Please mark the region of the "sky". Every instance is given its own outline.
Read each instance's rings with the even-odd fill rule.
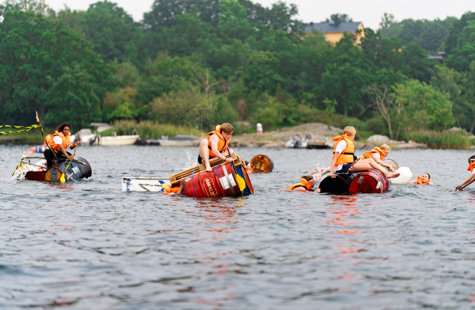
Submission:
[[[377,30],[385,12],[394,15],[396,21],[401,21],[408,18],[433,20],[438,18],[442,20],[449,16],[453,16],[459,18],[468,11],[475,11],[475,1],[471,0],[452,0],[448,1],[438,0],[324,0],[282,0],[287,4],[294,4],[297,6],[299,13],[296,18],[304,22],[321,22],[328,18],[333,14],[346,14],[354,20],[352,21],[362,22],[364,26]],[[121,7],[137,21],[142,20],[143,13],[151,11],[153,0],[110,0]],[[96,0],[45,0],[46,3],[56,11],[64,9],[65,5],[73,10],[87,10],[89,5],[98,1]],[[265,7],[270,7],[275,3],[280,2],[275,0],[251,0],[255,3],[258,3]]]

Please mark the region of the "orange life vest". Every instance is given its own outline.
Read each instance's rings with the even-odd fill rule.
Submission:
[[[346,147],[337,159],[335,165],[336,166],[342,164],[349,163],[353,163],[354,161],[354,143],[349,137],[345,135],[340,135],[342,136],[337,136],[333,138],[333,141],[336,141],[334,146],[333,153],[334,155],[335,153],[336,147],[341,140],[345,140],[345,141],[347,145]]]
[[[378,147],[376,147],[371,150],[372,151],[366,152],[365,152],[362,158],[364,159],[369,158],[374,158],[372,154],[373,153],[379,153],[380,155],[380,159],[383,161],[386,156],[385,152],[380,148]]]
[[[422,177],[418,176],[416,181],[413,182],[413,184],[424,185],[431,185],[433,184],[429,181],[425,182],[422,180]]]
[[[70,141],[70,135],[69,133],[66,137],[62,132],[55,131],[55,133],[51,135],[52,134],[50,134],[45,137],[45,141],[47,145],[51,148],[56,151],[60,151],[61,150],[59,146],[54,141],[54,136],[60,136],[62,140],[62,145],[64,149],[65,149],[70,146],[71,142]]]
[[[312,186],[311,185],[306,179],[302,178],[300,179],[301,183],[297,183],[288,188],[288,190],[295,190],[297,188],[305,188],[306,191],[310,191],[312,190]]]
[[[475,168],[475,161],[473,162],[468,166],[467,170],[471,172],[473,172],[473,171]]]
[[[216,128],[216,130],[208,133],[207,135],[208,143],[208,147],[211,151],[211,146],[210,139],[212,135],[216,135],[219,139],[218,144],[218,151],[221,152],[227,149],[227,148],[229,144],[229,140],[225,140],[221,133],[221,125],[217,125]],[[216,156],[212,151],[209,153],[210,158],[211,157],[216,157]]]

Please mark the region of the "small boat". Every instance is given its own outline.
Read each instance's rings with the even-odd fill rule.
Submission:
[[[389,187],[389,179],[382,173],[374,168],[367,171],[347,174],[336,174],[335,179],[328,176],[321,181],[319,185],[318,191],[322,193],[334,193],[339,194],[350,193],[383,193],[388,191]]]
[[[25,179],[32,180],[54,182],[59,182],[63,180],[66,182],[90,177],[92,174],[92,170],[90,165],[87,160],[81,157],[77,157],[72,161],[66,161],[62,162],[56,167],[47,168],[46,161],[43,156],[33,155],[24,155],[19,162],[12,176],[13,179],[21,180]]]
[[[141,137],[138,135],[119,135],[117,136],[99,136],[96,140],[95,144],[102,146],[115,146],[132,145],[136,143],[139,139]]]
[[[166,146],[182,147],[180,146],[198,146],[200,142],[200,138],[192,136],[178,135],[174,136],[176,137],[168,138],[168,136],[164,136],[163,135],[161,139],[141,139],[135,144],[142,145]]]
[[[87,128],[85,129],[81,129],[78,134],[73,137],[77,137],[78,136],[80,140],[80,144],[89,145],[91,145],[95,143],[99,136],[98,134],[93,134],[91,130]]]

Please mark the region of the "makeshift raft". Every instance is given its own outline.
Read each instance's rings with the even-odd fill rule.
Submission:
[[[210,165],[213,171],[206,171],[204,164],[198,165],[173,175],[166,179],[162,178],[132,177],[123,178],[122,183],[122,191],[139,191],[164,192],[162,185],[167,184],[173,187],[181,187],[181,193],[191,197],[237,196],[248,195],[254,193],[253,187],[245,168],[245,162],[233,152],[232,157],[234,162],[226,162],[220,159],[216,158],[210,160]]]
[[[81,157],[76,158],[72,161],[64,161],[55,167],[47,168],[46,161],[43,156],[33,155],[24,155],[17,166],[11,178],[21,180],[25,179],[32,180],[54,182],[59,182],[64,180],[66,182],[90,177],[92,174],[92,170],[90,165],[87,160]],[[65,178],[62,180],[63,173]]]
[[[370,169],[370,170],[358,173],[344,174],[336,174],[335,179],[328,176],[321,181],[319,185],[319,191],[322,193],[336,193],[340,194],[347,193],[383,193],[389,190],[389,179],[382,173],[375,169]]]

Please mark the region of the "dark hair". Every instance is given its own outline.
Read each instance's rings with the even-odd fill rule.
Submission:
[[[67,127],[71,128],[71,125],[68,123],[64,122],[60,124],[57,127],[57,131],[59,132],[63,132],[64,128],[64,127],[68,126]]]
[[[423,174],[427,174],[427,175],[430,180],[431,176],[429,173],[426,172]]]

